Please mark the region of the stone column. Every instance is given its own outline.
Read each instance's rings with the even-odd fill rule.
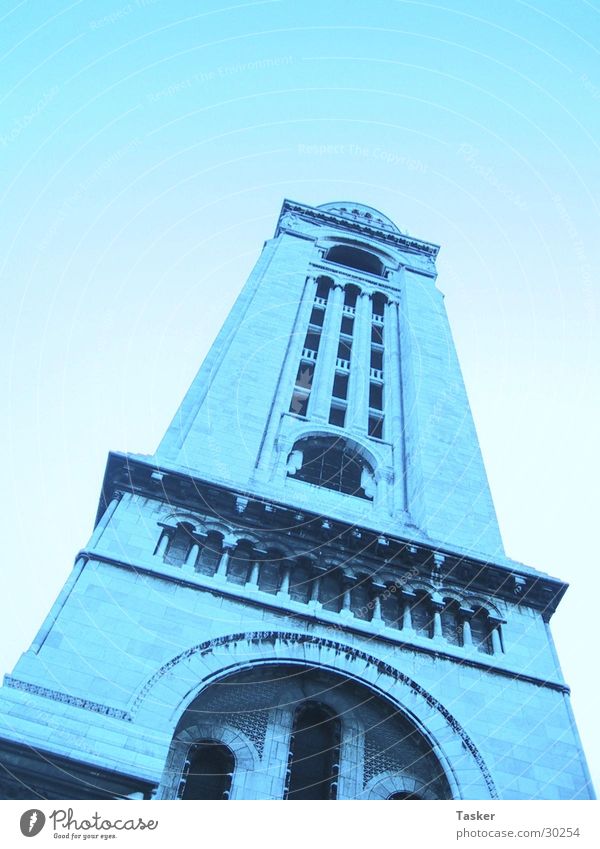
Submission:
[[[403,611],[402,624],[402,630],[404,631],[413,632],[411,606],[415,598],[415,594],[410,590],[402,590]]]
[[[282,596],[289,598],[289,590],[290,578],[291,566],[287,563],[282,564],[282,572],[280,584],[277,595]]]
[[[223,542],[223,551],[221,555],[217,570],[216,569],[215,578],[218,579],[225,580],[227,575],[227,571],[230,558],[231,552],[235,547],[237,541],[225,540]]]
[[[383,626],[384,622],[382,617],[381,602],[380,594],[385,590],[385,586],[378,584],[372,584],[371,588],[373,607],[371,622],[377,625]]]
[[[503,621],[494,616],[489,617],[491,628],[492,654],[502,654],[503,652],[500,634],[500,626]]]
[[[336,364],[344,302],[344,291],[340,284],[335,284],[329,293],[318,353],[315,367],[312,390],[309,401],[308,412],[310,418],[317,421],[328,422],[331,403]]]
[[[253,561],[252,564],[248,581],[246,583],[246,587],[250,589],[258,587],[258,583],[260,574],[260,563],[257,561]]]
[[[348,576],[343,576],[342,580],[343,582],[343,590],[342,607],[340,613],[346,616],[352,616],[351,605],[351,592],[354,580]]]
[[[473,610],[461,606],[459,609],[459,613],[462,619],[463,645],[465,647],[471,648],[473,646],[470,618],[473,614]]]
[[[170,540],[170,536],[166,530],[163,530],[159,541],[155,556],[160,557],[164,557]]]
[[[348,391],[348,403],[347,426],[357,433],[366,434],[368,429],[371,337],[372,325],[372,307],[370,294],[362,291],[357,300],[355,314],[351,363]]]
[[[312,582],[310,602],[311,604],[320,605],[319,598],[321,576],[318,572],[314,577]]]
[[[434,614],[433,623],[433,637],[441,638],[443,635],[442,629],[441,612],[442,607],[440,603],[436,602],[432,602]]]
[[[191,546],[186,559],[185,563],[183,567],[184,571],[195,571],[195,567],[197,559],[199,554],[200,548],[198,544],[194,542]]]

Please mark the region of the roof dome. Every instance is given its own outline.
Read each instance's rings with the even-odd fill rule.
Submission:
[[[343,201],[323,204],[316,207],[325,210],[334,213],[350,220],[359,221],[363,221],[383,229],[397,233],[401,233],[398,227],[387,217],[374,208],[361,204]]]

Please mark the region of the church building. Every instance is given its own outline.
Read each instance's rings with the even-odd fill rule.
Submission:
[[[356,203],[330,203],[316,207],[285,200],[275,229],[154,455],[109,454],[94,530],[40,630],[0,688],[0,797],[11,799],[378,799],[590,799],[594,794],[550,631],[550,620],[567,587],[564,582],[506,557],[441,292],[436,286],[437,245],[408,235],[380,212]]]

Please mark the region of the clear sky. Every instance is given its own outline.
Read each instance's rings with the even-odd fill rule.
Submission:
[[[598,289],[600,81],[600,4],[594,0],[406,2],[402,0],[266,0],[259,2],[140,0],[0,2],[0,244],[3,497],[0,511],[4,600],[0,629],[0,670],[8,671],[29,643],[90,534],[108,449],[152,453],[274,224],[284,196],[313,205],[344,199],[377,207],[411,234],[440,244],[439,272],[507,550],[514,557],[571,583],[552,627],[597,788],[600,784],[600,744],[596,653],[600,558],[595,539],[598,526]]]

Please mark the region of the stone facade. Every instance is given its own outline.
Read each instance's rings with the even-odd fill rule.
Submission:
[[[435,287],[436,246],[408,237],[373,209],[333,203],[317,209],[286,201],[277,227],[154,457],[110,454],[94,533],[36,638],[0,691],[0,790],[6,798],[191,798],[195,765],[212,756],[230,758],[218,793],[229,799],[304,798],[307,780],[302,761],[326,772],[313,782],[322,798],[591,799],[593,792],[548,625],[566,584],[506,558],[440,292]],[[320,752],[311,753],[321,732]]]

